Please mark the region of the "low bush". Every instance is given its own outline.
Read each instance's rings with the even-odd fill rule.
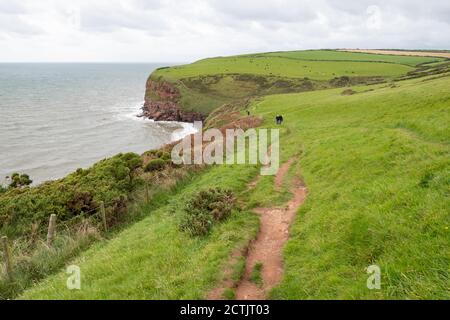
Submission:
[[[38,234],[46,231],[48,217],[52,214],[57,214],[59,222],[68,221],[83,214],[94,214],[102,200],[107,210],[111,210],[114,216],[117,201],[127,197],[139,185],[138,170],[142,165],[142,161],[139,155],[132,153],[124,153],[101,161],[87,169],[79,169],[75,172],[62,179],[44,183],[35,187],[8,188],[6,192],[0,192],[0,234],[8,236],[12,239],[30,234],[33,221],[38,225]]]
[[[25,174],[13,173],[11,177],[11,178],[10,188],[20,188],[28,186],[32,183],[32,181],[29,176],[30,175]]]
[[[163,169],[166,164],[166,161],[160,158],[155,159],[151,160],[150,160],[148,164],[146,165],[145,170],[146,172],[150,172],[159,170]]]
[[[230,214],[235,205],[235,198],[232,191],[219,188],[210,188],[210,189],[198,192],[193,198],[188,201],[184,209],[185,213],[180,224],[182,230],[194,236],[201,236],[207,234],[210,230],[214,222],[226,219]]]
[[[167,152],[163,152],[160,157],[162,159],[166,161],[169,160],[171,160],[171,154]]]

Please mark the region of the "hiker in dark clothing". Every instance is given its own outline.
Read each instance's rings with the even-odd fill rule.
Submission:
[[[277,115],[276,118],[276,123],[279,125],[281,125],[283,121],[283,116],[281,115]]]
[[[250,116],[250,112],[251,111],[247,110],[247,115]]]

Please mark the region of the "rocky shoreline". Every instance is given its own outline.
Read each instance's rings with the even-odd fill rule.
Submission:
[[[181,95],[178,89],[171,83],[164,81],[157,81],[150,79],[147,81],[146,88],[145,100],[141,116],[157,121],[169,121],[186,122],[203,121],[205,117],[201,113],[190,111],[184,111],[181,107],[179,101]]]

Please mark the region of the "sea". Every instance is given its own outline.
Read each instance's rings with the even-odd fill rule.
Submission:
[[[0,183],[5,184],[8,176],[15,172],[29,174],[34,185],[50,180],[61,178],[79,168],[86,168],[98,161],[121,152],[131,152],[142,153],[195,132],[193,125],[188,123],[166,122],[157,122],[139,117],[143,104],[146,80],[154,69],[172,64],[131,63],[0,63]]]

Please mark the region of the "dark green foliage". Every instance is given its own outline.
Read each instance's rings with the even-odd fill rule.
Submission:
[[[32,182],[32,181],[29,176],[30,175],[25,174],[13,173],[11,177],[11,181],[9,186],[12,188],[19,188],[27,186],[31,184]]]
[[[351,79],[347,76],[341,76],[343,77],[338,77],[331,80],[330,83],[332,83],[332,85],[338,87],[342,87],[349,86],[351,83]]]
[[[98,210],[98,206],[101,200],[105,203],[106,208],[113,216],[124,210],[124,200],[138,184],[137,173],[143,162],[138,154],[130,153],[117,155],[109,159],[102,160],[88,169],[80,169],[64,178],[59,180],[47,182],[35,187],[27,188],[10,188],[5,192],[0,194],[0,233],[15,238],[29,233],[33,222],[39,225],[38,232],[45,232],[46,224],[50,214],[58,214],[58,221],[67,221],[81,214],[95,214]]]
[[[419,186],[423,188],[428,188],[430,183],[433,179],[434,178],[434,174],[430,172],[427,172],[421,179],[419,183]]]
[[[113,160],[111,164],[111,169],[114,176],[117,179],[124,181],[125,187],[127,189],[130,191],[135,187],[135,178],[137,170],[142,166],[142,161],[141,157],[136,154],[132,153],[128,153],[124,154],[119,154],[118,158]]]
[[[171,154],[167,152],[163,152],[160,157],[162,159],[166,161],[169,160],[171,160]]]
[[[166,161],[160,158],[156,158],[158,159],[149,160],[151,161],[146,165],[145,170],[147,172],[155,171],[163,169],[166,164]]]
[[[193,236],[199,236],[207,234],[215,221],[220,221],[226,219],[230,214],[235,204],[235,198],[233,192],[229,190],[224,190],[220,188],[210,188],[210,189],[198,192],[185,206],[185,214],[180,225],[182,230],[189,233]]]

